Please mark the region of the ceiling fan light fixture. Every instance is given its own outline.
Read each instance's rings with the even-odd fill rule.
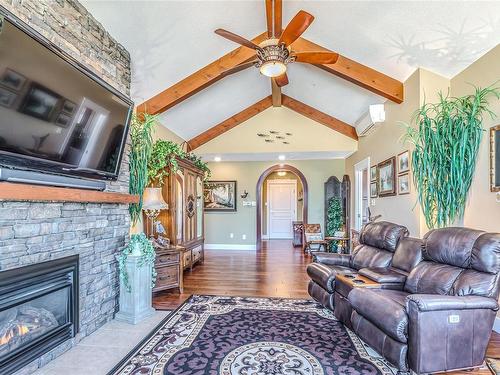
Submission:
[[[286,71],[286,65],[282,62],[277,61],[274,61],[270,62],[266,62],[261,65],[260,69],[260,73],[265,76],[273,78],[273,77],[277,77],[285,73]]]

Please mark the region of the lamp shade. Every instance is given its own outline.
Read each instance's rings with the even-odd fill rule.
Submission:
[[[168,209],[168,204],[164,200],[162,194],[161,188],[145,188],[143,195],[143,210],[157,210]]]

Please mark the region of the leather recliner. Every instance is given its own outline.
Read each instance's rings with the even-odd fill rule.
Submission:
[[[369,267],[385,268],[390,266],[395,252],[400,242],[400,240],[408,235],[408,231],[406,227],[385,221],[380,221],[366,224],[360,234],[360,244],[354,250],[352,254],[342,254],[319,252],[314,254],[314,262],[307,266],[307,273],[311,279],[308,286],[308,292],[310,296],[324,306],[332,310],[334,309],[334,301],[335,279],[337,274],[351,274],[356,273],[361,269]]]
[[[354,288],[349,294],[348,299],[353,309],[351,320],[354,331],[364,340],[401,371],[413,370],[418,374],[453,370],[480,366],[483,362],[498,307],[500,276],[500,234],[490,233],[464,228],[445,228],[430,231],[423,238],[423,260],[410,273],[402,290]]]

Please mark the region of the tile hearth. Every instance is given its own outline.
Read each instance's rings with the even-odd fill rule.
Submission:
[[[110,321],[95,332],[82,340],[75,346],[65,353],[49,363],[44,367],[35,372],[34,375],[65,375],[69,374],[76,375],[104,375],[110,370],[149,333],[169,314],[169,311],[157,311],[153,316],[136,325],[132,325],[114,320]]]

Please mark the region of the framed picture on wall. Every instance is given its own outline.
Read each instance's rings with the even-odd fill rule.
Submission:
[[[410,182],[409,173],[405,173],[398,176],[398,194],[401,195],[409,194],[410,192]]]
[[[410,154],[408,150],[406,150],[398,155],[398,174],[409,172],[410,168]]]
[[[237,212],[236,191],[236,181],[207,181],[204,185],[204,209],[208,212]]]
[[[375,181],[377,180],[377,166],[375,165],[370,167],[370,181],[374,182]]]
[[[8,68],[7,67],[4,72],[0,78],[0,83],[4,86],[13,90],[18,91],[22,89],[27,79],[22,75]]]
[[[378,194],[378,188],[377,183],[376,181],[372,181],[370,184],[370,197],[373,198],[377,198]]]
[[[496,125],[490,129],[490,188],[491,192],[500,192],[500,125]]]
[[[392,157],[378,164],[378,195],[381,197],[387,196],[391,196],[396,194],[396,157]]]

